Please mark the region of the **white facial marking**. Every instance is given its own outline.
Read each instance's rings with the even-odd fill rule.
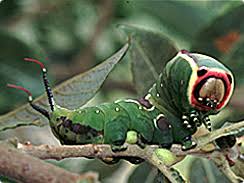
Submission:
[[[150,100],[148,99],[151,98],[151,94],[147,94],[145,97],[146,100]]]
[[[148,109],[149,108],[142,107],[147,111],[153,111],[155,108],[155,106],[152,106],[152,107]]]
[[[28,99],[30,101],[34,100],[33,99],[32,96],[29,96]]]

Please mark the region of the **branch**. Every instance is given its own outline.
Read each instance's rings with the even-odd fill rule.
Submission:
[[[214,141],[215,140],[220,137],[229,135],[234,134],[240,133],[240,132],[244,131],[244,121],[240,121],[242,122],[235,123],[226,127],[218,129],[212,132],[207,134],[208,135],[200,136],[197,140],[197,142],[198,144],[196,148],[198,150],[202,148],[207,144]]]
[[[87,182],[92,183],[97,181],[97,175],[92,173],[83,174],[83,175],[74,174],[56,166],[40,160],[29,155],[20,152],[9,145],[5,143],[1,143],[0,146],[0,175],[6,176],[17,180],[22,182],[31,183],[35,182],[36,183],[44,183],[42,182],[48,183],[52,182],[53,183],[66,183],[68,182],[77,183],[83,180]]]
[[[158,149],[158,146],[149,146],[143,149],[136,145],[128,145],[128,147],[125,151],[113,152],[110,145],[102,144],[90,144],[84,145],[62,146],[42,145],[38,146],[26,145],[19,143],[17,147],[21,151],[33,156],[37,157],[41,159],[54,159],[58,160],[71,157],[87,157],[98,158],[102,159],[106,157],[139,157],[147,161],[158,168],[172,183],[177,183],[171,174],[171,170],[158,159],[154,155],[154,150]]]
[[[155,150],[160,147],[156,145],[151,145],[143,149],[136,145],[127,145],[128,148],[124,151],[114,152],[111,149],[110,145],[102,144],[73,145],[71,146],[55,146],[43,145],[39,146],[25,145],[19,143],[17,147],[21,151],[33,156],[37,157],[41,159],[55,159],[59,160],[61,159],[73,157],[87,157],[98,158],[102,159],[106,157],[138,157],[148,161],[150,163],[159,169],[171,182],[176,182],[172,177],[169,167],[162,163],[162,162],[155,154]],[[177,163],[184,157],[191,154],[194,155],[211,158],[214,162],[219,167],[223,166],[225,168],[220,168],[226,176],[233,180],[240,180],[228,167],[225,161],[216,161],[216,157],[224,157],[224,154],[221,152],[213,145],[214,148],[212,148],[207,151],[206,149],[201,149],[209,143],[222,136],[223,136],[239,132],[244,129],[244,122],[240,122],[235,124],[219,129],[208,134],[197,138],[198,145],[196,148],[186,151],[182,151],[180,145],[173,145],[171,149],[172,153],[179,157],[173,164]]]

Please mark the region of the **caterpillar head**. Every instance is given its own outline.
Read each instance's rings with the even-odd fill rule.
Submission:
[[[218,111],[222,109],[229,101],[233,92],[234,86],[234,78],[230,70],[225,67],[224,65],[213,58],[202,54],[190,53],[184,51],[180,53],[182,57],[188,61],[191,67],[192,71],[190,79],[188,86],[188,99],[190,104],[196,108],[201,111]]]

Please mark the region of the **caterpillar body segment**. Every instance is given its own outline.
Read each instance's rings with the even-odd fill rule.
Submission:
[[[163,132],[158,126],[157,121],[161,120],[156,118],[160,115],[160,111],[156,109],[152,110],[148,110],[138,102],[135,100],[122,100],[115,103],[107,103],[92,107],[88,107],[83,109],[79,109],[70,111],[57,106],[51,116],[50,124],[53,132],[58,139],[64,144],[77,144],[100,143],[110,144],[120,146],[118,145],[123,145],[127,137],[127,132],[131,131],[135,131],[143,141],[152,144],[159,144],[163,146],[173,143],[173,141],[171,133],[172,131],[170,124],[165,121],[165,124],[160,127],[165,128]]]

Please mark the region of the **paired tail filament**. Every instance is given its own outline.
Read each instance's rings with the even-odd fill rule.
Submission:
[[[35,59],[29,58],[24,58],[24,60],[29,62],[33,62],[39,65],[41,68],[42,69],[43,81],[45,88],[48,99],[48,101],[52,112],[54,109],[54,101],[52,91],[50,87],[49,82],[47,78],[47,71],[43,63]],[[49,119],[50,119],[50,116],[48,111],[32,103],[33,101],[32,95],[30,91],[25,88],[24,87],[11,84],[7,84],[8,87],[18,89],[24,91],[27,95],[28,93],[28,102],[30,103],[31,107],[45,116]]]

